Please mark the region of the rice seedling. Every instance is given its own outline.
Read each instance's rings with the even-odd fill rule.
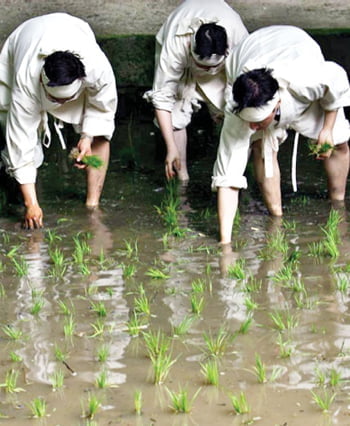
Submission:
[[[211,385],[218,386],[219,382],[219,371],[218,364],[216,360],[211,359],[204,363],[200,364],[201,368],[201,372],[205,379],[206,384]]]
[[[246,334],[248,331],[251,325],[253,320],[252,316],[249,316],[246,320],[242,322],[238,331],[239,334]]]
[[[95,303],[93,302],[91,302],[91,310],[96,313],[99,317],[106,317],[107,315],[107,309],[103,301],[99,301]]]
[[[250,276],[244,286],[242,290],[243,291],[247,293],[255,293],[260,291],[262,286],[262,280],[259,280],[254,277]]]
[[[4,390],[8,393],[15,393],[22,392],[26,391],[23,388],[17,387],[17,381],[19,373],[17,370],[12,369],[6,372],[5,382],[0,384],[0,388],[4,388]]]
[[[245,306],[248,312],[251,312],[255,310],[259,307],[257,303],[253,301],[251,297],[249,296],[245,298],[244,303]]]
[[[326,142],[320,145],[315,143],[315,141],[311,141],[311,139],[308,144],[309,149],[310,151],[310,155],[315,155],[316,157],[329,151],[333,151],[334,149],[334,145],[330,144],[331,143]]]
[[[167,234],[177,237],[183,237],[186,233],[186,229],[181,228],[179,223],[179,219],[180,199],[178,195],[177,188],[177,182],[174,180],[167,182],[165,190],[165,195],[162,201],[160,206],[155,206],[156,211],[162,219],[167,229]]]
[[[164,233],[162,237],[162,241],[163,249],[166,250],[169,248],[169,235],[166,231],[166,233]]]
[[[316,257],[316,258],[323,257],[325,254],[324,242],[322,241],[318,241],[320,242],[313,242],[309,244],[308,245],[308,250],[309,256]]]
[[[336,396],[336,393],[328,391],[327,389],[323,389],[323,393],[317,393],[311,390],[311,395],[312,393],[313,400],[319,407],[324,412],[328,412],[330,408],[330,407],[334,400]]]
[[[135,411],[137,415],[141,415],[142,413],[142,408],[143,398],[142,391],[140,390],[136,390],[134,393],[134,405]]]
[[[323,243],[324,250],[325,254],[329,256],[333,259],[339,258],[340,252],[338,247],[338,243],[331,234],[326,231],[325,232],[327,238]]]
[[[77,236],[73,237],[74,245],[74,251],[72,255],[74,263],[78,265],[86,264],[85,263],[85,257],[90,254],[91,250],[91,248],[87,242],[86,237],[82,237],[79,233]]]
[[[335,387],[339,385],[339,384],[343,382],[343,380],[341,376],[341,372],[339,371],[335,368],[331,368],[329,372],[329,382],[330,386]]]
[[[348,292],[350,284],[350,281],[348,277],[346,276],[337,276],[336,281],[336,289],[343,294],[345,294]]]
[[[31,306],[30,313],[33,315],[38,315],[43,307],[45,302],[44,303],[44,299],[40,298],[37,298],[37,299],[33,301],[32,308]]]
[[[63,329],[65,337],[72,337],[74,333],[76,326],[73,315],[71,315],[66,318],[65,319]]]
[[[138,336],[143,328],[145,327],[146,323],[146,319],[142,316],[137,314],[137,312],[133,311],[126,325],[127,325],[128,332],[130,336]]]
[[[84,155],[81,160],[82,163],[91,168],[98,169],[100,169],[104,164],[104,163],[100,156],[96,155]],[[75,147],[74,147],[69,154],[69,158],[74,161],[78,158],[80,154],[79,150]]]
[[[267,381],[266,371],[266,367],[264,363],[263,363],[259,354],[255,354],[255,366],[253,367],[253,371],[255,374],[259,383],[266,383]]]
[[[97,360],[102,363],[107,361],[108,358],[110,354],[110,346],[106,344],[101,344],[97,349]]]
[[[10,250],[8,251],[6,255],[8,258],[12,258],[16,255],[19,250],[21,246],[21,244],[17,244],[19,245],[12,246]]]
[[[68,355],[64,352],[55,344],[54,351],[55,358],[57,361],[64,362],[68,357]]]
[[[19,256],[18,258],[15,257],[11,257],[11,259],[15,268],[16,273],[18,277],[25,277],[27,276],[29,271],[29,267],[27,262],[23,256]]]
[[[195,321],[196,317],[192,315],[186,315],[179,324],[173,327],[173,335],[176,336],[181,336],[187,334],[187,333],[191,326],[194,321]]]
[[[60,313],[66,316],[72,316],[74,311],[74,306],[73,306],[71,301],[70,301],[72,308],[72,309],[68,307],[66,303],[64,301],[60,300],[57,301],[60,311]]]
[[[318,367],[316,367],[315,370],[315,383],[320,386],[325,386],[327,378],[326,373],[325,371]]]
[[[228,395],[232,405],[232,407],[235,413],[240,415],[242,414],[246,414],[250,412],[250,407],[248,404],[247,399],[245,394],[242,390],[239,395],[232,394],[232,393]]]
[[[50,377],[50,379],[53,391],[57,391],[59,389],[63,388],[64,384],[64,374],[62,370],[61,369],[57,369]]]
[[[295,270],[293,264],[289,263],[284,265],[283,266],[273,277],[273,281],[277,283],[282,282],[286,282],[292,280]]]
[[[156,333],[152,331],[142,333],[147,350],[150,358],[155,358],[159,356],[165,355],[170,346],[170,338],[164,334],[160,329]]]
[[[167,354],[163,352],[161,352],[156,356],[152,356],[150,357],[152,365],[153,371],[153,383],[155,384],[159,384],[164,383],[169,373],[171,368],[176,361],[176,359],[171,359],[171,354]]]
[[[2,327],[3,332],[11,339],[14,340],[19,340],[23,335],[23,334],[22,330],[10,325],[6,325]]]
[[[86,405],[83,400],[82,405],[82,417],[87,418],[92,420],[95,416],[103,403],[101,401],[96,395],[89,393],[87,398]]]
[[[294,277],[284,286],[287,288],[291,290],[296,293],[300,293],[307,294],[307,293],[304,282],[302,281],[300,277]]]
[[[109,386],[107,378],[107,373],[106,369],[103,369],[98,375],[95,380],[95,386],[101,389],[105,388]]]
[[[199,316],[202,312],[204,308],[204,297],[200,296],[196,294],[192,294],[190,297],[191,308],[191,312],[196,315]]]
[[[189,398],[188,392],[186,388],[181,388],[179,385],[179,389],[177,392],[167,389],[171,402],[171,408],[177,413],[188,413],[192,410],[194,402],[198,395],[201,390],[201,387],[197,390],[192,398]]]
[[[206,346],[206,352],[209,356],[218,357],[223,355],[226,351],[227,347],[233,340],[234,336],[227,331],[224,327],[221,327],[218,332],[217,335],[213,336],[212,333],[204,333],[203,336]]]
[[[191,286],[193,294],[194,293],[204,293],[206,285],[205,281],[204,280],[199,278],[191,282]]]
[[[318,302],[316,301],[318,300],[313,300],[309,298],[307,293],[306,291],[302,293],[295,293],[293,297],[297,307],[300,309],[313,309]]]
[[[296,222],[294,220],[288,221],[290,220],[283,219],[282,221],[282,225],[285,230],[294,231],[296,230]]]
[[[34,418],[41,418],[46,416],[47,415],[47,411],[46,402],[43,398],[39,397],[37,397],[32,400],[28,405]]]
[[[94,331],[94,332],[92,335],[88,336],[92,338],[103,335],[105,331],[106,326],[104,320],[103,320],[100,318],[98,318],[95,323],[91,323],[90,325],[91,325]]]
[[[152,267],[148,269],[145,274],[153,279],[168,279],[170,276],[159,268],[152,268]]]
[[[91,274],[91,270],[90,269],[86,263],[82,263],[78,265],[78,269],[81,274],[85,276],[87,276]]]
[[[45,234],[45,241],[47,241],[49,245],[53,245],[51,244],[55,243],[59,241],[62,241],[62,237],[57,234],[56,231],[48,229]]]
[[[239,280],[242,280],[246,278],[246,274],[245,267],[246,263],[245,259],[241,258],[243,259],[239,259],[233,264],[228,266],[227,271],[227,275],[230,279],[231,278]]]
[[[10,360],[13,362],[22,362],[22,357],[13,351],[11,351],[9,355],[10,356]]]
[[[137,269],[136,265],[132,264],[125,264],[123,263],[121,264],[123,276],[125,279],[133,277],[136,273]]]
[[[49,276],[56,278],[62,278],[64,275],[67,269],[67,262],[65,258],[62,250],[56,247],[55,249],[51,250],[49,250],[49,254],[50,258],[53,263],[53,265],[50,269],[49,274]]]
[[[137,314],[144,314],[148,316],[151,314],[150,303],[148,298],[146,294],[145,293],[141,293],[140,295],[134,298],[134,309]]]
[[[293,351],[293,347],[291,342],[288,338],[288,340],[284,340],[281,334],[279,334],[276,342],[279,348],[279,357],[283,359],[290,358]]]
[[[292,264],[295,268],[296,267],[300,260],[302,254],[301,250],[297,248],[291,251],[286,259],[286,261],[288,264]]]
[[[287,312],[283,315],[279,312],[275,311],[274,313],[269,313],[269,316],[272,320],[275,326],[279,331],[290,330],[294,328],[298,325],[298,319],[294,316],[288,312]]]
[[[138,241],[136,240],[125,240],[124,238],[124,243],[125,247],[122,249],[118,250],[118,253],[121,255],[125,256],[130,259],[138,260],[138,252],[139,254],[138,245]]]

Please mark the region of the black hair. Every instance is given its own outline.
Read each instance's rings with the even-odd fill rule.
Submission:
[[[228,47],[226,30],[221,26],[214,23],[210,23],[206,24],[202,24],[197,31],[195,35],[195,43],[196,45],[194,51],[201,59],[205,58],[209,58],[213,54],[221,55],[225,55],[226,51]]]
[[[234,100],[237,104],[233,112],[238,112],[247,107],[257,107],[262,106],[272,99],[279,87],[278,82],[272,75],[272,69],[261,68],[252,70],[241,75],[237,78],[233,85],[232,91]]]
[[[48,86],[58,86],[71,84],[75,79],[86,77],[85,69],[84,65],[78,56],[68,51],[56,51],[45,58],[44,67],[45,73],[49,80]]]

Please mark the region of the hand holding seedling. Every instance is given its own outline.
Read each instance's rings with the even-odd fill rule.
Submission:
[[[84,168],[88,166],[97,169],[101,168],[103,166],[103,162],[101,158],[99,156],[95,155],[84,155],[77,165],[77,163],[74,165],[79,168]],[[70,153],[69,157],[75,161],[78,162],[78,158],[82,157],[80,152],[79,152],[78,148],[73,148]]]
[[[91,146],[93,139],[92,137],[86,135],[82,135],[77,145],[78,153],[78,154],[75,158],[76,161],[74,165],[76,167],[82,169],[87,167],[86,163],[82,161],[85,156],[90,156],[91,154]]]

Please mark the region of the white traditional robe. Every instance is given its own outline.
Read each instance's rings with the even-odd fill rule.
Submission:
[[[215,23],[225,28],[228,39],[228,51],[231,51],[236,44],[248,35],[247,31],[239,15],[223,0],[185,0],[171,13],[159,31],[156,37],[156,47],[155,70],[153,88],[145,94],[145,98],[152,103],[156,109],[165,110],[173,113],[173,126],[177,128],[184,128],[189,124],[193,109],[199,109],[198,99],[210,102],[218,110],[224,111],[224,93],[226,82],[224,63],[214,71],[216,73],[205,72],[196,65],[191,56],[191,38],[202,24]],[[198,85],[201,93],[196,92],[196,85]]]
[[[350,106],[350,85],[345,70],[336,63],[325,60],[317,43],[303,30],[290,26],[272,26],[260,29],[251,34],[236,47],[226,60],[226,70],[228,82],[225,94],[226,100],[225,117],[212,179],[212,189],[215,190],[219,187],[247,188],[247,181],[244,175],[250,152],[250,144],[255,140],[262,139],[264,144],[264,154],[271,156],[271,150],[277,151],[279,145],[287,138],[287,129],[289,128],[311,139],[317,140],[324,123],[324,111],[339,110],[333,132],[334,143],[339,144],[347,141],[350,136],[350,126],[344,115],[343,106]],[[280,121],[272,123],[264,132],[251,130],[248,122],[244,121],[232,112],[234,105],[232,86],[237,77],[247,71],[265,67],[271,69],[273,77],[279,82],[280,108]]]
[[[93,136],[105,136],[109,141],[114,131],[115,125],[114,119],[117,105],[117,92],[114,74],[110,63],[96,42],[94,34],[88,24],[80,19],[64,13],[53,13],[30,19],[19,26],[7,39],[0,54],[0,119],[6,140],[6,148],[2,153],[2,158],[9,173],[21,184],[34,183],[36,179],[36,170],[43,162],[42,140],[45,135],[50,141],[50,133],[47,123],[47,112],[64,122],[73,124],[77,131]],[[56,51],[69,51],[78,55],[85,67],[86,76],[76,97],[62,105],[48,101],[39,78],[45,57]]]

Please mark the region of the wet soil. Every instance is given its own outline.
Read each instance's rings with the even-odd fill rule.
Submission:
[[[184,235],[174,237],[154,206],[162,207],[168,191],[163,176],[163,147],[150,116],[141,111],[132,116],[127,114],[121,117],[100,209],[89,211],[84,206],[84,175],[72,168],[65,154],[53,146],[46,154],[47,161],[39,172],[40,199],[45,213],[45,229],[30,232],[20,229],[21,206],[12,204],[0,219],[0,351],[1,355],[0,372],[0,425],[33,425],[31,403],[37,398],[45,399],[47,416],[34,422],[47,425],[228,425],[256,424],[262,426],[281,425],[349,425],[349,367],[350,345],[349,337],[350,265],[348,208],[344,206],[336,211],[342,221],[336,224],[338,255],[314,255],[314,246],[325,241],[325,232],[331,209],[326,197],[326,189],[322,167],[309,156],[305,145],[301,147],[298,165],[299,193],[292,193],[290,181],[290,143],[286,143],[280,152],[285,212],[283,220],[273,220],[266,213],[249,170],[250,188],[243,195],[232,251],[224,254],[217,244],[216,200],[210,189],[210,178],[217,141],[217,130],[195,121],[190,130],[190,164],[191,180],[187,187],[177,188],[179,226]],[[168,354],[173,363],[166,378],[157,385],[144,333],[169,337]],[[175,413],[168,391],[176,391],[188,389],[189,400],[198,392],[189,414]],[[218,386],[209,385],[201,370],[208,360],[216,360],[219,371]],[[238,415],[232,406],[230,395],[239,396],[243,392],[250,406],[249,413]],[[206,341],[225,335],[223,347],[215,357],[209,353]],[[63,253],[65,268],[61,275],[54,269],[53,254],[56,249]],[[326,413],[316,402],[312,392],[324,398],[335,396]],[[88,400],[92,395],[101,403],[93,418],[88,418]],[[177,336],[174,330],[190,315],[193,320],[187,332]],[[59,371],[65,376],[63,388],[53,389],[52,374]],[[135,414],[134,400],[136,391],[142,391],[142,414]],[[257,356],[267,369],[260,383],[255,372]],[[140,325],[139,334],[135,336],[129,331],[136,312]],[[9,388],[6,376],[11,371],[18,373],[16,386]],[[99,361],[98,354],[104,344],[109,350],[107,360]],[[106,387],[98,387],[97,379],[106,373]],[[194,313],[194,300],[204,303],[199,313]],[[87,248],[80,262],[77,246]],[[143,295],[149,303],[149,313],[140,301]],[[15,338],[7,333],[9,329],[21,332]],[[37,313],[33,307],[38,301],[43,303]],[[271,239],[276,242],[282,237],[285,244],[273,245]],[[234,268],[240,261],[242,266],[240,275]],[[293,269],[286,279],[286,267]]]

